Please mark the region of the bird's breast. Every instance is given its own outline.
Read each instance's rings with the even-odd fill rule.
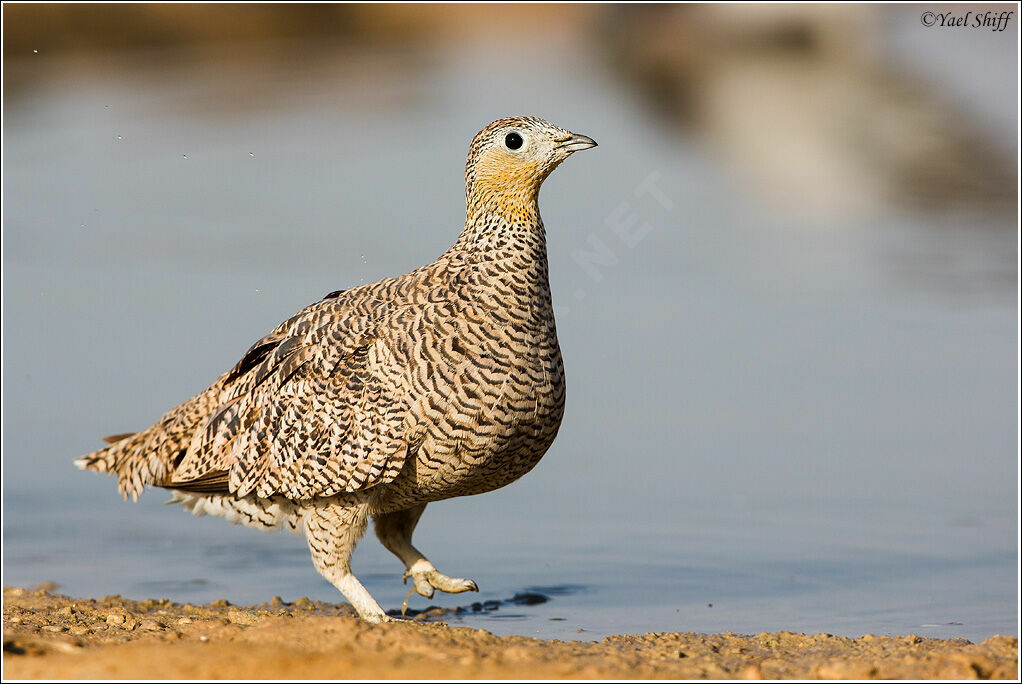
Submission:
[[[565,390],[563,368],[555,335],[522,322],[517,324],[509,320],[502,322],[481,321],[463,325],[442,344],[444,361],[432,374],[434,394],[427,404],[431,412],[420,417],[426,433],[416,457],[416,480],[423,489],[440,498],[488,491],[505,485],[523,475],[537,463],[553,442],[563,415]]]

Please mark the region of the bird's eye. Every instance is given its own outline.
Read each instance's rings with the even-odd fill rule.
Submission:
[[[507,134],[504,141],[507,148],[513,150],[521,148],[524,142],[522,137],[518,132],[514,132]]]

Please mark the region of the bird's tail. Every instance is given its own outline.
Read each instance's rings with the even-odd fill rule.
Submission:
[[[168,482],[169,477],[187,450],[194,435],[211,409],[217,405],[218,386],[214,385],[198,395],[174,408],[152,426],[140,432],[113,435],[103,438],[110,444],[104,448],[83,456],[73,463],[81,469],[110,473],[117,476],[119,489],[124,497],[136,500],[145,487],[151,485],[160,486]]]
[[[85,470],[92,470],[98,472],[110,472],[116,469],[116,455],[117,451],[111,447],[107,447],[79,458],[74,461],[74,465],[80,469]],[[110,445],[115,445],[120,442],[133,436],[138,433],[120,433],[122,434],[111,435],[103,437],[103,441]]]
[[[130,496],[137,500],[139,494],[146,484],[150,484],[152,480],[143,477],[138,471],[139,461],[147,460],[141,457],[145,452],[145,445],[153,428],[149,430],[136,433],[126,433],[102,437],[109,446],[76,459],[73,463],[80,469],[115,474],[119,480],[119,489],[126,499]]]

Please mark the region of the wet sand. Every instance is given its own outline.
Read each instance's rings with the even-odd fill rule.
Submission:
[[[3,594],[4,679],[229,678],[251,679],[404,678],[408,679],[537,678],[742,678],[939,679],[1018,679],[1018,640],[1014,637],[994,636],[976,645],[962,639],[944,640],[907,636],[892,637],[866,635],[856,639],[782,632],[755,635],[674,633],[614,636],[598,641],[546,641],[523,637],[497,637],[483,630],[419,621],[369,625],[357,621],[349,607],[300,599],[288,604],[277,599],[257,606],[238,607],[222,601],[204,605],[176,604],[166,600],[132,601],[115,596],[98,599],[75,599],[42,589],[5,588]]]

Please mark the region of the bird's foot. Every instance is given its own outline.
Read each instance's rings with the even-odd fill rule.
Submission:
[[[392,612],[386,613],[381,610],[378,612],[369,612],[359,615],[360,620],[368,624],[397,623],[410,623],[415,621],[411,618],[405,617],[406,608],[408,600],[407,597],[402,605],[402,611],[400,617]]]
[[[478,587],[473,580],[458,578],[453,578],[439,572],[435,568],[430,562],[423,559],[414,563],[406,572],[403,577],[405,584],[410,577],[413,581],[413,587],[403,605],[403,610],[407,605],[407,601],[413,592],[427,598],[432,598],[436,589],[449,593],[460,593],[468,591],[479,591]]]
[[[363,614],[359,614],[360,620],[370,624],[377,624],[394,621],[394,618],[382,612],[370,612]]]
[[[406,614],[408,603],[412,595],[417,593],[427,598],[432,598],[436,589],[449,593],[459,593],[467,591],[479,591],[475,582],[471,580],[458,578],[452,578],[433,569],[431,570],[420,570],[416,572],[407,571],[402,579],[406,584],[409,577],[413,578],[413,584],[402,604],[401,612],[402,616]]]

